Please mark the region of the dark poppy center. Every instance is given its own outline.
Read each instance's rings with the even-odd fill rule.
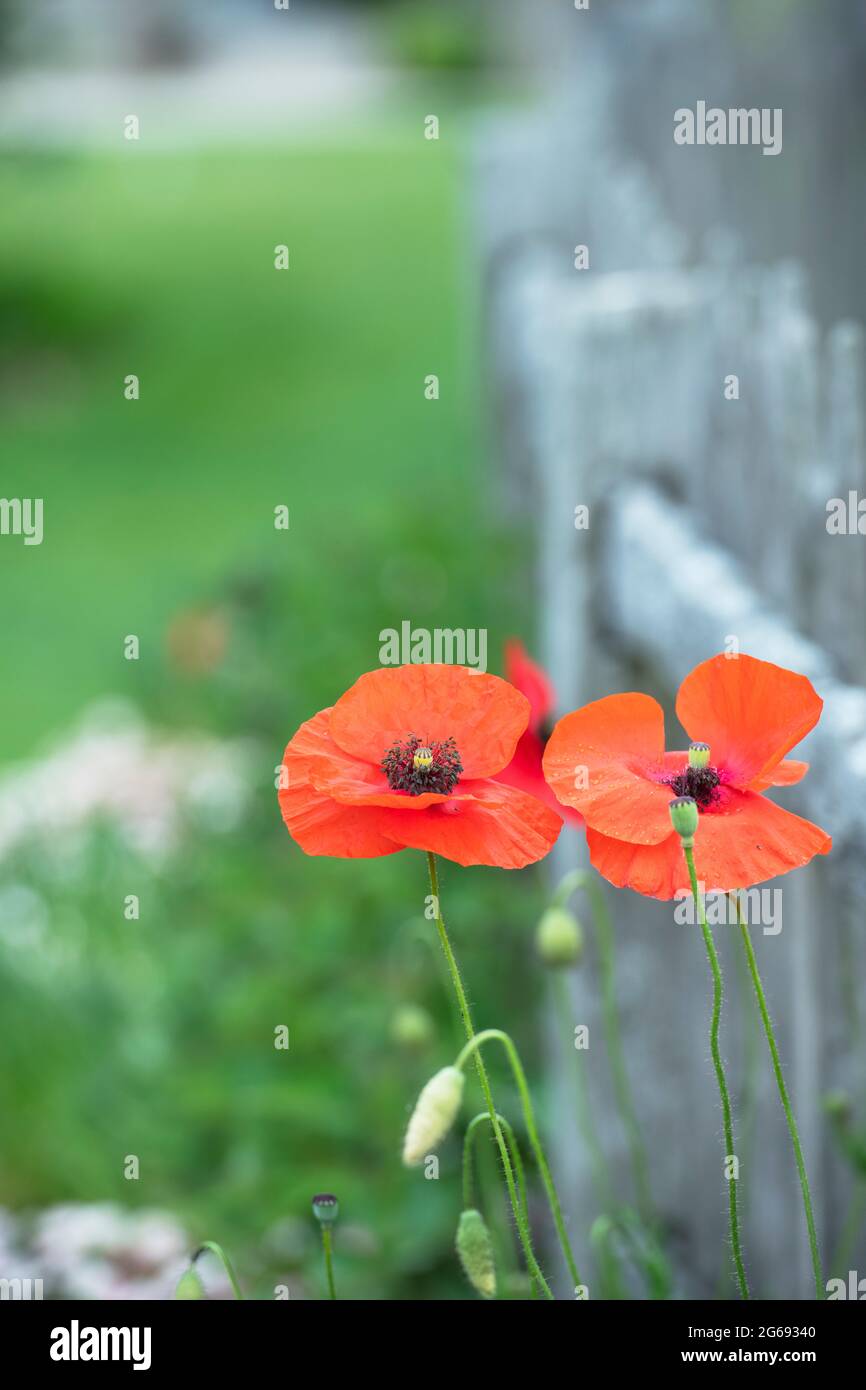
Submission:
[[[386,776],[390,790],[403,791],[415,796],[427,793],[449,794],[457,783],[463,767],[454,739],[450,738],[442,741],[428,740],[411,733],[405,740],[396,742],[385,752],[380,766]]]
[[[699,811],[706,811],[719,799],[718,787],[721,781],[720,773],[713,767],[709,765],[702,767],[686,766],[682,772],[665,779],[677,797],[692,797],[697,804]]]

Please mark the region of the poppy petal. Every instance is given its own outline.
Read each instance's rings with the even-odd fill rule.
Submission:
[[[364,812],[337,802],[330,796],[317,790],[310,779],[310,772],[323,757],[323,743],[331,744],[327,732],[330,710],[324,710],[302,725],[286,748],[282,766],[289,785],[280,788],[278,796],[282,816],[289,832],[307,854],[341,857],[375,857],[393,853],[400,847],[382,834],[379,823],[382,812],[372,811]]]
[[[553,711],[555,704],[555,693],[547,673],[529,657],[523,644],[518,639],[509,639],[505,645],[505,678],[526,696],[530,704],[529,728],[537,732]]]
[[[556,725],[544,753],[543,772],[559,801],[578,810],[592,829],[633,843],[656,844],[670,836],[671,828],[668,805],[672,797],[671,787],[659,779],[666,773],[664,762],[664,721],[662,708],[655,700],[638,692],[605,697],[563,717]]]
[[[321,712],[301,726],[286,749],[284,765],[297,775],[302,766],[305,778],[313,788],[346,805],[380,806],[419,811],[431,805],[444,802],[461,794],[425,793],[413,796],[404,791],[392,791],[380,767],[347,754],[332,738],[330,732],[330,709]]]
[[[428,742],[454,739],[463,765],[464,778],[489,777],[502,769],[510,760],[529,718],[529,703],[521,693],[501,678],[462,667],[442,664],[423,664],[398,667],[385,667],[363,674],[331,709],[330,734],[337,744],[352,756],[378,765],[388,748],[414,733]]]
[[[800,781],[805,775],[809,768],[809,763],[802,761],[787,759],[782,759],[767,773],[749,783],[749,789],[758,792],[764,790],[770,786],[785,786],[792,785]]]
[[[681,684],[676,704],[677,715],[692,740],[709,743],[713,765],[726,768],[730,778],[740,788],[769,785],[768,775],[818,722],[823,703],[808,678],[765,661],[742,654],[731,658],[722,653],[697,666]]]
[[[688,890],[688,874],[679,837],[674,831],[663,841],[650,845],[621,841],[588,828],[587,839],[591,864],[604,878],[617,887],[630,889],[642,895],[666,900],[678,896],[683,886]]]
[[[484,780],[467,784],[468,797],[428,811],[423,817],[415,817],[411,813],[391,810],[381,812],[386,833],[402,846],[431,851],[462,865],[485,865],[517,870],[544,857],[558,838],[562,823],[559,815],[534,797],[498,782]]]
[[[538,736],[530,728],[521,736],[513,758],[506,768],[495,776],[495,780],[516,788],[544,802],[560,816],[574,824],[583,824],[583,819],[578,812],[558,801],[543,775],[542,764],[544,745]]]
[[[728,791],[724,811],[703,814],[700,818],[694,853],[697,878],[704,892],[730,891],[760,883],[808,863],[817,854],[827,854],[832,846],[832,838],[817,826],[789,812],[753,792]],[[673,833],[664,842],[650,846],[629,844],[590,830],[586,832],[592,865],[610,882],[656,898],[669,899],[690,892],[688,873],[679,837]]]
[[[723,811],[701,816],[695,843],[695,862],[699,880],[706,885],[706,891],[747,887],[766,880],[808,863],[815,855],[828,853],[832,846],[831,837],[821,828],[751,791],[739,792],[731,790],[725,800]]]

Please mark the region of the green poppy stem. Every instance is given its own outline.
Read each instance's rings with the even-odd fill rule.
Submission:
[[[326,1275],[330,1300],[337,1300],[333,1268],[332,1231],[331,1225],[323,1224],[321,1229]]]
[[[498,1041],[504,1047],[514,1075],[520,1097],[527,1132],[544,1185],[562,1249],[575,1287],[582,1284],[565,1226],[558,1197],[546,1156],[539,1136],[530,1094],[523,1067],[513,1041],[507,1033],[498,1029],[487,1029],[472,1037],[463,1048],[455,1063],[458,1069],[463,1067],[471,1054],[475,1054],[477,1060],[482,1045],[488,1041]]]
[[[602,982],[602,1005],[608,1051],[617,1101],[628,1144],[639,1211],[649,1226],[656,1222],[649,1180],[649,1168],[625,1063],[617,1000],[614,933],[604,894],[595,876],[587,870],[577,869],[566,875],[556,892],[553,901],[563,906],[574,891],[582,888],[590,900]]]
[[[475,1206],[473,1163],[473,1142],[475,1134],[481,1125],[491,1123],[489,1114],[485,1111],[475,1115],[468,1125],[464,1135],[463,1158],[463,1207],[467,1208]],[[504,1116],[497,1114],[497,1119],[506,1138],[518,1188],[522,1209],[528,1221],[528,1211],[524,1170],[518,1144],[512,1127]]]
[[[736,903],[737,917],[752,980],[767,1040],[778,1090],[790,1134],[801,1190],[809,1242],[812,1267],[817,1299],[824,1300],[825,1292],[809,1186],[798,1130],[782,1070],[779,1052],[753,947],[748,928],[743,916],[738,895],[734,895]]]
[[[604,1155],[594,1124],[583,1059],[579,1050],[574,1049],[575,1105],[578,1128],[590,1160],[597,1200],[604,1211],[612,1211],[615,1204]],[[556,970],[551,984],[555,1003],[564,1039],[572,1040],[572,1008],[566,980],[561,970]]]
[[[832,1275],[838,1276],[849,1268],[857,1239],[866,1216],[866,1182],[861,1178],[855,1185],[846,1215],[842,1223],[841,1231],[836,1248],[831,1257],[830,1267]]]
[[[473,1156],[474,1137],[481,1125],[491,1123],[489,1113],[480,1111],[470,1122],[464,1134],[463,1157],[463,1208],[467,1209],[476,1206],[474,1191]],[[524,1168],[518,1143],[513,1129],[503,1115],[496,1115],[506,1139],[516,1179],[524,1219],[528,1225],[529,1217]],[[531,1295],[534,1299],[537,1295],[537,1283],[531,1275]]]
[[[221,1246],[215,1242],[209,1240],[202,1243],[196,1251],[191,1262],[195,1264],[201,1254],[207,1251],[213,1253],[223,1266],[237,1300],[243,1301],[244,1297],[242,1293],[230,1260]]]
[[[534,1278],[545,1297],[552,1301],[554,1296],[539,1266],[533,1250],[530,1229],[519,1200],[511,1161],[494,1102],[487,1071],[480,1053],[476,1051],[476,1068],[502,1163],[510,1202],[529,1273]],[[447,931],[441,909],[437,867],[435,855],[428,851],[427,858],[430,885],[436,909],[436,924],[442,949],[447,963],[468,1042],[472,1043],[476,1036],[469,1005],[459,969]]]
[[[713,999],[710,1038],[711,1053],[721,1100],[726,1151],[726,1158],[735,1157],[731,1103],[719,1046],[719,1031],[723,989],[721,970],[713,938],[708,925],[695,871],[693,848],[689,845],[683,845],[684,853],[688,868],[693,898],[701,927],[713,978]],[[730,1236],[737,1278],[742,1298],[747,1301],[750,1297],[741,1251],[737,1199],[737,1178],[732,1175],[728,1179]]]

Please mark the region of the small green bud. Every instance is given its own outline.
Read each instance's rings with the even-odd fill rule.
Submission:
[[[482,1215],[477,1209],[465,1209],[460,1216],[456,1240],[456,1249],[465,1274],[472,1287],[485,1299],[494,1299],[496,1291],[496,1273],[492,1243],[489,1231]]]
[[[464,1087],[464,1076],[461,1070],[453,1066],[447,1066],[435,1074],[422,1089],[408,1125],[404,1142],[403,1161],[406,1166],[415,1166],[423,1162],[426,1156],[437,1149],[451,1128],[461,1106]]]
[[[312,1211],[317,1221],[324,1226],[333,1225],[339,1214],[339,1201],[333,1194],[327,1193],[315,1195],[312,1201]]]
[[[427,1011],[417,1005],[406,1004],[396,1010],[391,1023],[391,1035],[396,1044],[409,1049],[420,1049],[429,1044],[435,1033],[433,1022]]]
[[[844,1122],[850,1118],[852,1109],[850,1096],[844,1090],[838,1089],[826,1093],[823,1098],[823,1105],[825,1112],[833,1118]]]
[[[175,1288],[174,1299],[184,1301],[206,1299],[206,1293],[202,1281],[192,1264],[181,1276]]]
[[[698,810],[696,800],[690,797],[677,797],[669,803],[669,810],[672,826],[681,838],[684,848],[691,848],[694,843],[694,837],[698,827]]]
[[[700,769],[708,767],[710,759],[710,747],[707,743],[697,742],[690,745],[688,756],[688,763],[690,767]]]
[[[580,924],[575,916],[565,908],[554,906],[547,909],[540,920],[536,934],[536,946],[543,963],[552,968],[566,967],[576,964],[582,955],[583,945],[583,933]]]

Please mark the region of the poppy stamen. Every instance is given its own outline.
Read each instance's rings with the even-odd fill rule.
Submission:
[[[428,741],[412,733],[403,742],[397,741],[385,753],[381,765],[391,790],[405,791],[414,796],[426,793],[449,794],[457,783],[463,766],[453,737],[440,741]]]
[[[682,772],[665,780],[678,797],[692,798],[701,812],[708,810],[718,798],[718,790],[721,780],[718,770],[710,764],[710,747],[707,743],[697,742],[690,745],[687,765]]]

